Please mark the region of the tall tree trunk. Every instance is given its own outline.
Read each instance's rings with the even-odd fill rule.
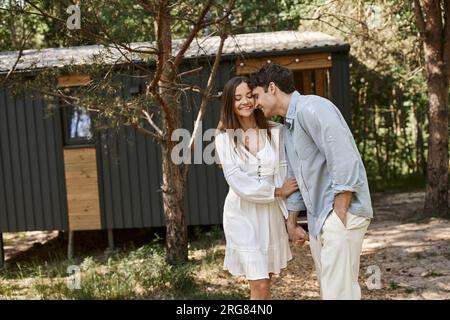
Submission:
[[[163,195],[162,195],[166,224],[166,247],[167,251],[166,258],[168,262],[173,265],[182,263],[188,260],[187,237],[187,227],[185,219],[184,206],[184,181],[182,171],[182,166],[174,164],[171,158],[171,153],[174,143],[170,141],[168,144],[164,143],[161,144],[162,156],[162,185]]]
[[[449,174],[448,170],[449,162],[448,149],[449,145],[448,128],[449,109],[448,105],[450,62],[450,5],[449,0],[414,0],[414,10],[421,37],[423,44],[425,60],[425,68],[427,79],[429,103],[428,117],[429,121],[429,133],[427,167],[427,178],[424,211],[424,216],[436,216],[449,217],[448,186],[448,180]]]
[[[165,0],[161,0],[159,4],[158,18],[157,28],[156,32],[159,43],[159,57],[158,62],[162,67],[162,71],[159,83],[159,90],[160,102],[162,106],[162,127],[166,132],[166,136],[167,140],[161,143],[162,159],[162,195],[166,226],[166,260],[172,265],[184,262],[188,260],[187,240],[187,229],[184,212],[184,181],[182,171],[182,166],[175,164],[171,158],[171,152],[176,142],[170,141],[173,131],[179,127],[180,110],[179,101],[177,98],[176,78],[177,72],[172,53],[171,21],[169,1]]]
[[[446,73],[437,74],[433,72],[429,72],[428,82],[429,98],[429,110],[428,114],[429,120],[429,134],[428,147],[426,195],[425,199],[424,214],[428,216],[436,215],[448,217],[449,212],[448,207],[448,168],[449,164],[448,151],[449,142],[448,131],[448,110],[448,92],[449,88],[448,77]],[[432,65],[427,69],[435,70],[439,70],[439,65]]]

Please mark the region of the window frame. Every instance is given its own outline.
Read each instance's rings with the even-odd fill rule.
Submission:
[[[95,146],[96,138],[96,132],[93,128],[93,113],[87,110],[87,112],[90,118],[91,123],[90,125],[90,129],[92,133],[92,137],[88,139],[84,138],[70,138],[70,132],[69,134],[70,127],[69,108],[81,107],[83,106],[78,106],[74,104],[67,104],[64,102],[60,101],[60,107],[61,105],[62,110],[61,115],[62,121],[63,137],[63,141],[64,147],[84,147]],[[66,104],[63,107],[62,104]]]

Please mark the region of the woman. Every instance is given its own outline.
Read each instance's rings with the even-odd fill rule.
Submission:
[[[226,240],[226,250],[224,264],[224,269],[236,276],[244,275],[249,281],[252,299],[270,299],[270,284],[271,276],[287,266],[287,262],[292,258],[283,216],[288,218],[284,198],[298,189],[295,179],[285,180],[287,168],[282,137],[282,125],[266,120],[261,110],[255,108],[252,92],[246,77],[234,77],[225,85],[222,95],[221,115],[217,134],[215,138],[216,151],[226,179],[230,187],[224,206],[223,223]]]

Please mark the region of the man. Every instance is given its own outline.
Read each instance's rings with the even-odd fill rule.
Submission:
[[[372,217],[373,213],[365,168],[350,130],[339,110],[330,100],[314,95],[302,95],[295,90],[292,71],[276,64],[267,64],[252,77],[253,90],[256,106],[262,110],[267,118],[277,115],[285,117],[285,146],[288,163],[288,177],[295,176],[300,190],[287,198],[287,206],[289,213],[287,228],[290,239],[296,243],[303,243],[309,236],[297,223],[297,218],[300,211],[307,210],[307,216],[311,251],[318,276],[322,299],[352,299],[357,300],[361,298],[361,292],[358,282],[359,269],[363,238]]]

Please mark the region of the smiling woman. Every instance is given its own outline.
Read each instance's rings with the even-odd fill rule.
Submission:
[[[243,129],[242,123],[239,119],[239,116],[248,116],[252,114],[255,116],[249,121],[252,121],[251,128],[268,129],[267,121],[261,110],[254,108],[254,102],[252,92],[249,86],[249,80],[247,77],[239,76],[231,79],[227,82],[224,88],[222,98],[222,106],[218,128],[221,132],[227,129]]]
[[[252,113],[246,112],[248,113],[241,113],[238,111],[253,111],[254,107],[253,102],[253,97],[252,92],[250,88],[246,82],[243,82],[236,87],[235,98],[235,106],[237,111],[240,116],[250,115]]]

